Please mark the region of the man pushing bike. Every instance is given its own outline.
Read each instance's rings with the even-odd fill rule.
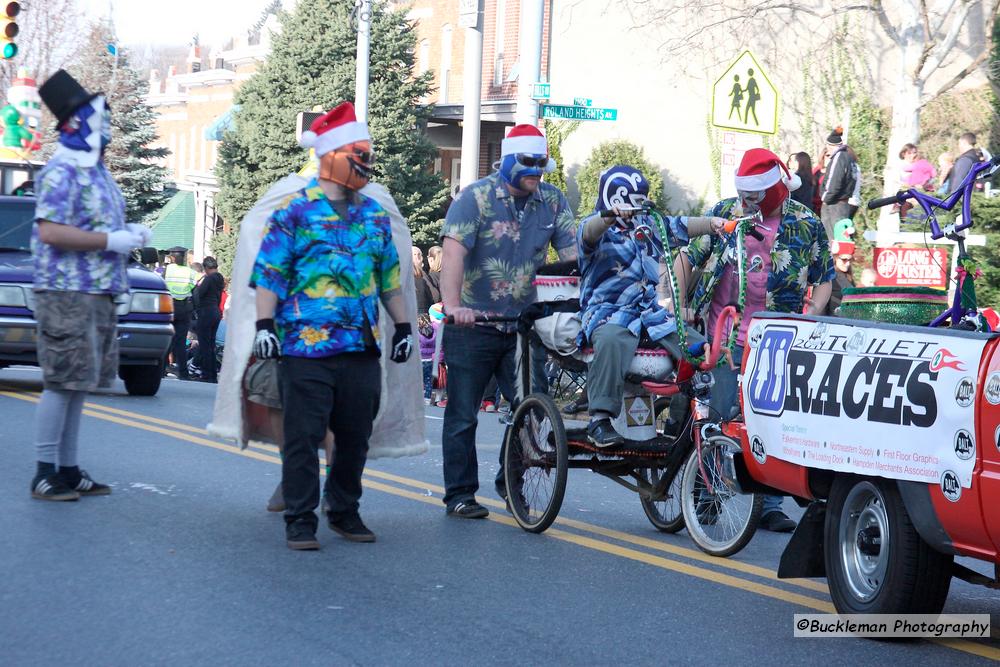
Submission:
[[[737,363],[741,360],[751,315],[760,311],[802,313],[809,284],[814,287],[807,313],[823,314],[831,292],[834,269],[825,228],[812,211],[788,196],[801,183],[773,152],[760,147],[745,152],[735,178],[737,197],[722,200],[711,210],[710,215],[730,218],[759,213],[763,222],[755,227],[761,238],[747,237],[744,250],[746,271],[741,322],[732,356]],[[704,269],[691,301],[690,316],[706,321],[709,332],[725,306],[738,302],[737,237],[736,233],[725,236],[697,239],[674,262],[680,288],[677,295],[683,300],[694,267]],[[737,370],[721,367],[716,371],[711,403],[722,419],[729,419],[738,412]],[[761,525],[767,530],[790,532],[796,524],[781,511],[781,496],[765,496]]]

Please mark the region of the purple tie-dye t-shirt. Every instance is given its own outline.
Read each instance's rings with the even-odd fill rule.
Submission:
[[[125,228],[124,200],[118,186],[101,161],[93,167],[79,167],[56,156],[39,173],[36,180],[36,200],[35,221],[44,220],[76,227],[88,231],[107,233]],[[51,290],[119,294],[127,291],[126,256],[110,251],[77,252],[59,249],[39,240],[37,224],[32,233],[31,246],[35,265],[34,288],[38,290]]]

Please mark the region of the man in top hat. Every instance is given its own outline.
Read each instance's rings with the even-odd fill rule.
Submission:
[[[475,438],[480,400],[491,377],[496,376],[502,393],[511,400],[515,396],[514,383],[516,328],[514,324],[475,324],[477,314],[513,317],[534,300],[533,282],[537,268],[544,263],[550,243],[564,260],[576,259],[575,221],[564,195],[554,186],[541,182],[542,175],[554,169],[543,134],[533,125],[516,125],[501,143],[501,159],[496,172],[464,188],[449,208],[442,231],[443,259],[440,286],[445,314],[454,318],[455,324],[445,326],[443,344],[448,353],[448,401],[445,412],[442,438],[445,491],[444,501],[449,515],[465,518],[485,518],[489,512],[474,499],[479,486]],[[498,493],[505,498],[501,452],[501,470],[496,479]]]
[[[282,470],[287,546],[295,550],[317,550],[315,510],[319,502],[319,473],[317,451],[329,427],[337,442],[331,470],[326,482],[329,527],[351,541],[370,542],[376,538],[360,519],[361,478],[380,401],[381,373],[379,362],[379,301],[384,305],[396,326],[389,357],[396,363],[406,362],[413,348],[413,337],[400,288],[399,256],[392,240],[390,216],[376,201],[358,192],[371,176],[373,156],[367,125],[356,120],[353,104],[346,101],[315,121],[302,138],[302,145],[313,148],[320,162],[318,176],[288,198],[270,217],[250,281],[256,288],[257,317],[254,355],[260,359],[279,357],[284,410],[284,445]]]
[[[47,500],[76,500],[82,495],[110,494],[110,487],[95,481],[78,466],[78,436],[85,394],[97,388],[110,386],[118,371],[115,297],[128,291],[126,265],[129,254],[152,238],[149,228],[125,222],[125,201],[102,159],[111,138],[110,112],[102,95],[89,93],[65,71],[59,69],[39,90],[40,96],[56,118],[59,135],[56,152],[37,176],[35,224],[31,242],[35,268],[34,281],[38,358],[43,374],[44,387],[36,415],[37,470],[31,484],[32,497]]]
[[[735,183],[738,196],[720,201],[709,215],[729,218],[760,212],[764,222],[757,227],[764,239],[759,241],[748,235],[744,238],[747,266],[745,302],[732,359],[741,360],[751,316],[760,311],[803,313],[808,285],[813,285],[812,298],[808,305],[810,314],[823,314],[830,295],[834,272],[827,233],[810,209],[790,198],[790,191],[798,187],[799,181],[773,152],[755,147],[745,153],[736,174]],[[726,305],[737,302],[739,279],[736,273],[736,238],[734,234],[696,238],[674,262],[679,281],[679,297],[684,298],[693,267],[704,269],[691,301],[691,311],[707,323],[707,332],[713,332],[716,319]],[[723,367],[716,370],[711,406],[724,419],[730,419],[738,410],[736,370]],[[795,523],[781,511],[781,496],[765,496],[761,525],[766,529],[787,533],[795,528]]]

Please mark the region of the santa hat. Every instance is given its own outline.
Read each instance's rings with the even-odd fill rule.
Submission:
[[[771,151],[761,148],[754,148],[745,152],[735,177],[736,190],[752,192],[764,191],[779,182],[783,183],[790,192],[801,186],[801,179],[795,174],[791,174],[785,164]]]
[[[529,124],[520,124],[513,127],[502,142],[501,149],[501,156],[516,154],[548,155],[548,149],[545,137],[537,127]]]
[[[357,120],[354,105],[350,102],[343,102],[324,115],[318,118],[311,124],[310,129],[302,133],[299,144],[305,147],[314,149],[317,158],[337,148],[359,141],[371,141],[367,125]]]
[[[548,148],[545,136],[536,126],[528,124],[520,124],[514,126],[502,141],[501,148],[501,156],[521,154],[542,155],[548,156]],[[550,158],[544,170],[547,174],[555,170],[555,160]]]

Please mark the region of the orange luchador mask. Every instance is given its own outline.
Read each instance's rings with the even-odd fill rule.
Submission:
[[[374,157],[370,141],[364,140],[345,145],[324,154],[320,157],[319,178],[337,183],[350,190],[361,190],[369,181],[374,163]]]

